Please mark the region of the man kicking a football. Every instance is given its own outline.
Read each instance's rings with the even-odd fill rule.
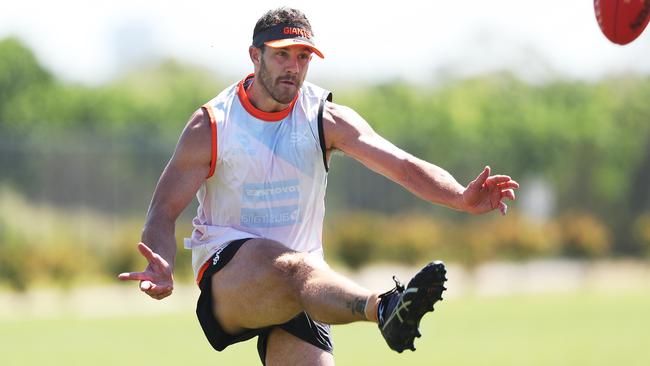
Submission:
[[[172,293],[176,246],[174,233],[176,220],[195,194],[200,203],[191,237],[185,240],[185,247],[192,249],[195,274],[201,291],[196,310],[200,324],[210,344],[219,351],[234,343],[258,336],[258,351],[264,365],[334,365],[329,325],[362,321],[376,321],[389,347],[399,352],[414,348],[414,338],[419,337],[418,326],[424,314],[432,310],[444,290],[445,268],[442,262],[432,262],[415,275],[405,287],[397,282],[394,289],[382,294],[369,291],[333,271],[324,261],[321,240],[327,172],[330,154],[337,149],[398,183],[424,200],[474,214],[483,213],[498,209],[505,214],[507,206],[502,199],[515,199],[516,182],[504,175],[490,175],[489,166],[464,188],[445,170],[406,153],[377,134],[364,119],[351,109],[331,102],[331,93],[304,80],[313,55],[324,57],[313,41],[311,26],[304,14],[292,8],[279,8],[268,12],[256,23],[249,53],[255,72],[228,88],[194,113],[182,133],[174,154],[162,174],[154,193],[138,249],[149,263],[144,271],[120,274],[119,279],[140,281],[140,289],[152,298],[163,299]]]

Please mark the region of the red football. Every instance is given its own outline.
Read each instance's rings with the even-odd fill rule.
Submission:
[[[596,17],[599,25],[602,31],[607,38],[614,43],[621,45],[628,44],[637,38],[643,31],[650,20],[650,0],[594,0],[594,5]]]

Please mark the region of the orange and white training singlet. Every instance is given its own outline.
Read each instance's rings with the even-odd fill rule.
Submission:
[[[185,248],[192,250],[192,260],[195,277],[199,274],[202,265],[216,252],[220,251],[229,242],[237,239],[262,237],[277,241],[296,251],[312,253],[322,257],[322,228],[325,208],[324,203],[327,178],[327,170],[324,152],[321,115],[324,101],[331,98],[331,93],[305,81],[296,98],[284,112],[266,113],[256,109],[247,98],[245,90],[252,81],[252,74],[245,79],[227,88],[203,107],[216,126],[216,140],[213,139],[213,174],[208,177],[197,193],[199,204],[197,215],[193,220],[194,229],[190,238],[185,238]],[[216,160],[214,155],[216,143]]]

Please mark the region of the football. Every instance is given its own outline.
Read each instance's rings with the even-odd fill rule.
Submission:
[[[594,0],[594,6],[596,18],[603,33],[611,42],[621,45],[628,44],[637,38],[643,31],[646,27],[650,19],[650,0]]]

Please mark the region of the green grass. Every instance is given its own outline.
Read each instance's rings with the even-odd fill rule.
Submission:
[[[434,314],[426,317],[422,324],[423,337],[416,342],[416,353],[406,352],[400,355],[388,350],[374,325],[369,323],[334,327],[335,354],[338,365],[617,365],[650,365],[650,292],[638,292],[600,293],[585,292],[556,295],[526,295],[486,298],[464,297],[441,303]],[[0,364],[4,366],[57,365],[158,365],[259,365],[254,341],[236,345],[221,353],[212,352],[191,312],[173,315],[95,319],[63,318],[59,319],[6,321],[0,322]]]

